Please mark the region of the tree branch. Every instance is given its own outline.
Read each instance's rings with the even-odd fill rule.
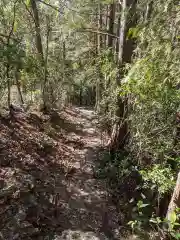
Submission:
[[[28,8],[25,2],[22,0],[22,2],[30,16],[31,16],[35,24],[35,19],[32,13]]]
[[[55,6],[45,2],[46,1],[40,0],[36,0],[47,6],[59,12],[60,12],[59,8]],[[65,7],[65,4],[64,5]]]
[[[110,36],[114,38],[118,39],[120,38],[116,35],[111,34],[108,32],[99,31],[94,29],[88,28],[83,28],[75,30],[78,32],[90,32],[99,34],[104,35]]]
[[[9,44],[9,42],[11,38],[11,36],[13,33],[15,23],[16,13],[16,4],[18,0],[16,0],[14,4],[13,13],[13,20],[10,32],[9,33],[7,40],[7,47]]]

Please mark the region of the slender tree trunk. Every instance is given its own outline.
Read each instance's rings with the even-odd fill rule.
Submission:
[[[96,52],[97,56],[95,57],[98,57],[98,62],[96,63],[97,65],[97,71],[96,88],[96,102],[95,107],[96,111],[99,111],[99,105],[101,98],[101,89],[100,89],[102,84],[101,83],[102,79],[101,72],[101,68],[99,59],[101,55],[102,43],[102,36],[101,34],[97,34],[97,48]],[[102,27],[102,19],[101,8],[101,4],[99,4],[98,7],[98,14],[97,18],[98,24],[98,30],[99,32]]]
[[[174,147],[177,148],[180,141],[180,114],[179,111],[176,115],[176,121],[175,119],[176,128],[176,132],[174,142]]]
[[[10,110],[11,100],[11,87],[9,73],[10,66],[9,63],[9,56],[7,59],[6,74],[7,82],[8,96],[8,107]]]
[[[169,205],[166,218],[169,220],[171,219],[171,214],[178,208],[180,208],[180,173],[179,171],[178,176],[175,188],[174,187],[174,191],[170,202]]]
[[[63,83],[65,80],[65,74],[66,60],[66,47],[65,40],[63,40]]]
[[[23,96],[21,90],[20,81],[19,83],[20,79],[20,68],[19,63],[16,69],[15,76],[16,85],[18,90],[19,98],[20,96],[21,105],[25,104],[24,103]]]
[[[47,74],[45,73],[43,74],[44,69],[45,71],[45,65],[46,65],[44,60],[43,49],[41,35],[40,25],[39,14],[36,2],[36,0],[30,0],[31,5],[32,9],[35,26],[36,44],[36,48],[38,57],[42,67],[40,72],[45,76],[47,76]],[[45,85],[44,87],[45,81],[46,80],[44,77],[44,81],[42,85],[41,86],[42,95],[43,105],[43,110],[45,110],[46,112],[47,109],[45,97]]]
[[[132,39],[127,39],[127,34],[130,28],[134,27],[136,24],[135,14],[136,12],[136,1],[132,0],[123,0],[122,7],[121,17],[121,21],[119,35],[119,45],[118,50],[119,48],[118,57],[118,64],[119,70],[117,76],[117,86],[120,87],[121,85],[121,80],[124,76],[123,67],[126,63],[130,63],[131,61],[132,56],[134,48],[134,40]],[[117,99],[116,123],[114,125],[109,143],[109,145],[112,151],[113,152],[118,149],[124,149],[124,147],[127,141],[128,137],[128,127],[127,123],[128,105],[128,101],[127,97],[121,98],[118,94]]]
[[[149,2],[148,2],[146,7],[145,18],[145,23],[147,23],[150,18],[153,8],[153,0]]]
[[[11,115],[11,86],[9,73],[10,69],[10,57],[8,53],[7,57],[6,72],[7,83],[8,93],[8,105],[10,112]],[[8,51],[8,49],[10,44],[10,40],[14,30],[14,27],[16,15],[16,5],[17,1],[14,2],[13,13],[13,21],[11,27],[11,29],[8,36],[7,40],[7,44],[6,45]]]
[[[44,108],[47,108],[47,95],[48,89],[47,89],[48,73],[48,62],[49,46],[49,41],[50,29],[49,18],[47,21],[47,27],[46,42],[46,52],[44,64],[44,77],[43,92],[43,96]]]
[[[62,82],[65,82],[66,78],[66,44],[65,39],[63,39],[62,46],[63,60],[62,64],[63,70]],[[70,99],[68,95],[66,100],[67,104],[71,103],[70,102]],[[71,92],[71,85],[69,88],[69,92]]]
[[[121,7],[119,3],[117,6],[117,10],[119,14],[117,20],[118,24],[117,22],[117,36],[119,37],[120,36],[121,22],[121,14],[120,16]],[[116,49],[115,54],[116,55],[115,60],[117,63],[118,65],[118,60],[119,46],[119,39],[116,39],[116,47],[115,45]]]
[[[41,63],[44,63],[43,50],[41,37],[40,24],[39,18],[39,14],[36,2],[36,0],[31,0],[31,4],[34,18],[35,25],[36,41],[36,45],[37,51],[41,61],[43,62]]]
[[[135,40],[131,38],[128,38],[127,35],[130,28],[136,27],[136,8],[137,0],[123,0],[126,2],[122,4],[125,9],[126,10],[122,12],[124,12],[121,19],[122,19],[122,23],[121,28],[124,29],[120,34],[120,47],[119,60],[119,64],[123,65],[121,64],[131,63],[133,51],[135,48]]]
[[[108,30],[109,22],[109,7],[107,4],[106,10],[106,14],[105,21],[106,30],[108,33],[109,28]],[[108,35],[105,35],[105,47],[108,47]]]
[[[114,1],[111,5],[110,3],[109,12],[109,29],[108,33],[109,31],[108,40],[108,46],[109,48],[113,48],[113,38],[114,37],[110,36],[114,34],[114,29],[115,13],[115,5]]]
[[[126,27],[127,15],[126,17],[127,13],[127,0],[123,0],[122,9],[121,19],[120,26],[119,35],[118,50],[119,50],[118,53],[118,63],[120,69],[123,62],[123,53],[125,45],[125,33]]]
[[[109,32],[107,39],[107,46],[110,50],[109,53],[109,57],[110,61],[113,61],[113,49],[115,49],[114,44],[113,35],[114,37],[114,29],[115,15],[115,11],[116,5],[114,0],[109,6],[108,11],[109,9],[108,14],[108,34]],[[106,101],[105,108],[105,115],[108,112],[109,108],[109,101]],[[108,80],[106,88],[109,88],[111,80],[109,77]],[[108,100],[108,96],[106,96],[107,98]]]
[[[83,94],[82,96],[83,92],[82,81],[80,83],[79,96],[79,105],[82,106],[83,100],[82,102],[83,98],[82,100]]]

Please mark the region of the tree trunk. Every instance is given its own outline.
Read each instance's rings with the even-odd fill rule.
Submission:
[[[41,61],[43,62],[41,63],[44,63],[43,50],[41,36],[40,26],[39,15],[38,9],[36,4],[36,0],[31,0],[31,4],[34,18],[35,25],[36,41],[36,45],[37,51]]]
[[[65,71],[66,63],[65,65],[66,61],[66,47],[65,40],[63,40],[63,83],[65,80]]]
[[[7,83],[8,94],[8,98],[7,103],[8,103],[8,107],[10,110],[11,100],[11,87],[9,75],[9,71],[10,67],[9,62],[9,56],[7,59],[6,73]]]
[[[148,2],[146,7],[145,18],[145,23],[147,23],[150,18],[153,8],[153,0],[149,2]]]
[[[176,115],[176,122],[175,120],[176,128],[176,132],[174,142],[174,147],[177,148],[178,148],[178,146],[180,142],[180,114],[179,111]]]
[[[47,107],[47,93],[48,89],[47,88],[48,72],[48,62],[49,46],[49,42],[50,28],[49,19],[47,19],[47,27],[46,42],[46,53],[44,65],[44,77],[43,92],[43,99],[44,109],[48,110]]]
[[[108,18],[109,12],[109,7],[107,4],[106,10],[106,14],[105,21],[106,30],[108,33],[109,28],[108,30],[109,20],[109,16]],[[108,36],[106,33],[105,38],[105,47],[108,47]]]
[[[135,27],[136,27],[136,8],[137,0],[124,0],[125,3],[123,3],[125,10],[124,14],[122,15],[122,24],[121,28],[124,28],[120,34],[120,47],[119,60],[119,64],[122,64],[131,63],[133,51],[135,48],[135,40],[127,37],[129,29]],[[124,18],[126,19],[123,20],[123,17]]]
[[[97,56],[95,57],[98,57],[98,62],[96,63],[97,65],[97,71],[96,88],[96,100],[95,107],[96,111],[99,111],[99,105],[101,98],[101,82],[102,78],[101,73],[101,67],[99,61],[100,63],[99,59],[101,55],[102,43],[102,36],[101,34],[97,34],[97,48],[96,52]],[[99,4],[98,7],[98,14],[97,18],[98,22],[98,31],[100,31],[102,27],[102,19],[101,8],[101,4]]]
[[[119,36],[118,49],[118,64],[120,69],[123,62],[123,53],[125,49],[124,50],[125,46],[125,41],[126,41],[125,37],[126,31],[125,33],[126,29],[127,14],[126,10],[127,12],[127,1],[125,0],[123,0],[122,9],[121,19],[120,24]]]
[[[114,29],[115,13],[115,3],[111,3],[113,4],[110,4],[109,11],[109,29],[108,33],[109,31],[108,40],[108,47],[111,48],[113,47],[113,36],[110,36],[114,34]]]
[[[82,106],[83,102],[83,91],[82,80],[80,83],[79,96],[79,105]]]
[[[138,1],[130,0],[123,0],[122,7],[119,36],[118,51],[119,49],[118,56],[118,63],[119,71],[117,75],[117,86],[120,87],[121,85],[121,80],[124,76],[123,67],[126,63],[130,63],[131,61],[132,56],[134,48],[134,40],[132,39],[128,39],[127,36],[129,29],[135,26],[136,24],[136,20],[134,16],[136,12],[136,2]],[[128,110],[128,101],[127,97],[121,98],[118,93],[117,100],[117,105],[116,118],[115,122],[109,143],[110,148],[112,152],[116,151],[117,149],[122,150],[127,142],[128,136],[129,135],[128,130],[127,120]]]
[[[20,79],[20,68],[19,63],[16,69],[15,76],[16,85],[18,90],[19,98],[20,96],[21,105],[25,104],[24,103],[23,96],[21,90],[20,81],[19,83]]]
[[[43,73],[45,69],[45,62],[44,60],[43,49],[41,35],[40,25],[39,14],[36,2],[36,0],[30,0],[31,5],[34,19],[35,26],[36,44],[36,48],[38,57],[42,67],[41,70],[41,75],[47,76],[47,74],[45,72],[43,75]],[[45,85],[45,80],[41,86],[42,95],[42,99],[43,103],[42,110],[47,111],[47,109],[45,97],[45,88],[44,83]]]
[[[115,49],[115,47],[114,45],[115,41],[113,40],[114,32],[115,13],[116,7],[115,1],[113,1],[109,6],[108,10],[107,8],[108,18],[108,22],[107,20],[108,28],[107,45],[107,46],[110,50],[109,53],[109,57],[110,61],[113,61],[113,49]],[[105,115],[108,111],[109,109],[109,103],[110,102],[106,101],[105,106],[105,113],[104,111]],[[107,84],[105,88],[108,89],[110,85],[110,80],[112,79],[108,78]],[[104,96],[107,97],[108,99],[108,96]]]
[[[178,176],[175,188],[174,187],[174,191],[170,202],[169,205],[166,217],[170,222],[171,216],[171,214],[178,208],[180,208],[180,173],[179,171]]]
[[[9,73],[10,69],[10,57],[8,52],[7,57],[6,72],[7,83],[8,93],[8,105],[10,113],[10,115],[12,114],[11,109],[11,86]],[[14,30],[14,27],[16,15],[16,2],[14,3],[13,12],[13,20],[10,31],[8,36],[6,46],[8,51],[8,49],[10,44],[10,40]]]
[[[118,60],[119,46],[119,39],[116,39],[116,44],[115,48],[116,47],[115,56],[115,60],[118,64]],[[119,15],[117,21],[118,21],[117,28],[117,36],[119,37],[120,36],[121,22],[121,15]],[[121,10],[121,5],[119,4],[118,3],[117,7],[119,14]]]

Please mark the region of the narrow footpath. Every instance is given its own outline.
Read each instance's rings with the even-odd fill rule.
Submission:
[[[69,121],[72,121],[75,127],[75,131],[70,133],[68,137],[70,138],[69,144],[73,143],[67,147],[72,147],[74,152],[74,156],[70,162],[68,158],[68,164],[70,164],[72,168],[72,173],[68,174],[66,179],[61,183],[64,183],[60,190],[61,196],[58,203],[63,207],[64,205],[64,212],[63,210],[64,217],[59,216],[59,220],[64,228],[65,229],[60,239],[113,239],[118,239],[118,230],[120,226],[118,224],[118,218],[115,206],[112,204],[109,196],[107,190],[106,182],[95,178],[94,175],[94,170],[96,163],[99,159],[99,152],[102,146],[102,138],[100,132],[97,128],[96,122],[96,118],[93,111],[79,108],[74,109],[76,113],[73,117],[69,111]],[[78,142],[80,143],[78,147]]]
[[[106,180],[100,180],[95,177],[96,164],[100,160],[100,156],[102,152],[103,141],[94,112],[86,109],[72,107],[60,112],[53,112],[48,115],[41,114],[37,112],[24,113],[20,112],[15,113],[13,119],[1,116],[0,121],[0,239],[11,240],[20,239],[55,240],[71,240],[75,239],[84,240],[88,239],[101,240],[116,240],[120,239],[119,232],[120,227],[116,207],[111,201],[108,191]]]

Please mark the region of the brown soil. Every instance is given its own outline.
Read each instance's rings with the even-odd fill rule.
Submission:
[[[102,151],[102,139],[99,131],[95,114],[90,110],[79,108],[68,108],[61,112],[52,111],[50,115],[43,115],[36,112],[27,113],[19,112],[15,113],[13,118],[3,117],[0,118],[0,225],[0,239],[12,240],[13,239],[55,239],[115,239],[119,239],[119,230],[118,215],[115,207],[109,197],[105,180],[99,180],[95,178],[94,172],[95,162],[99,160],[99,155]]]

